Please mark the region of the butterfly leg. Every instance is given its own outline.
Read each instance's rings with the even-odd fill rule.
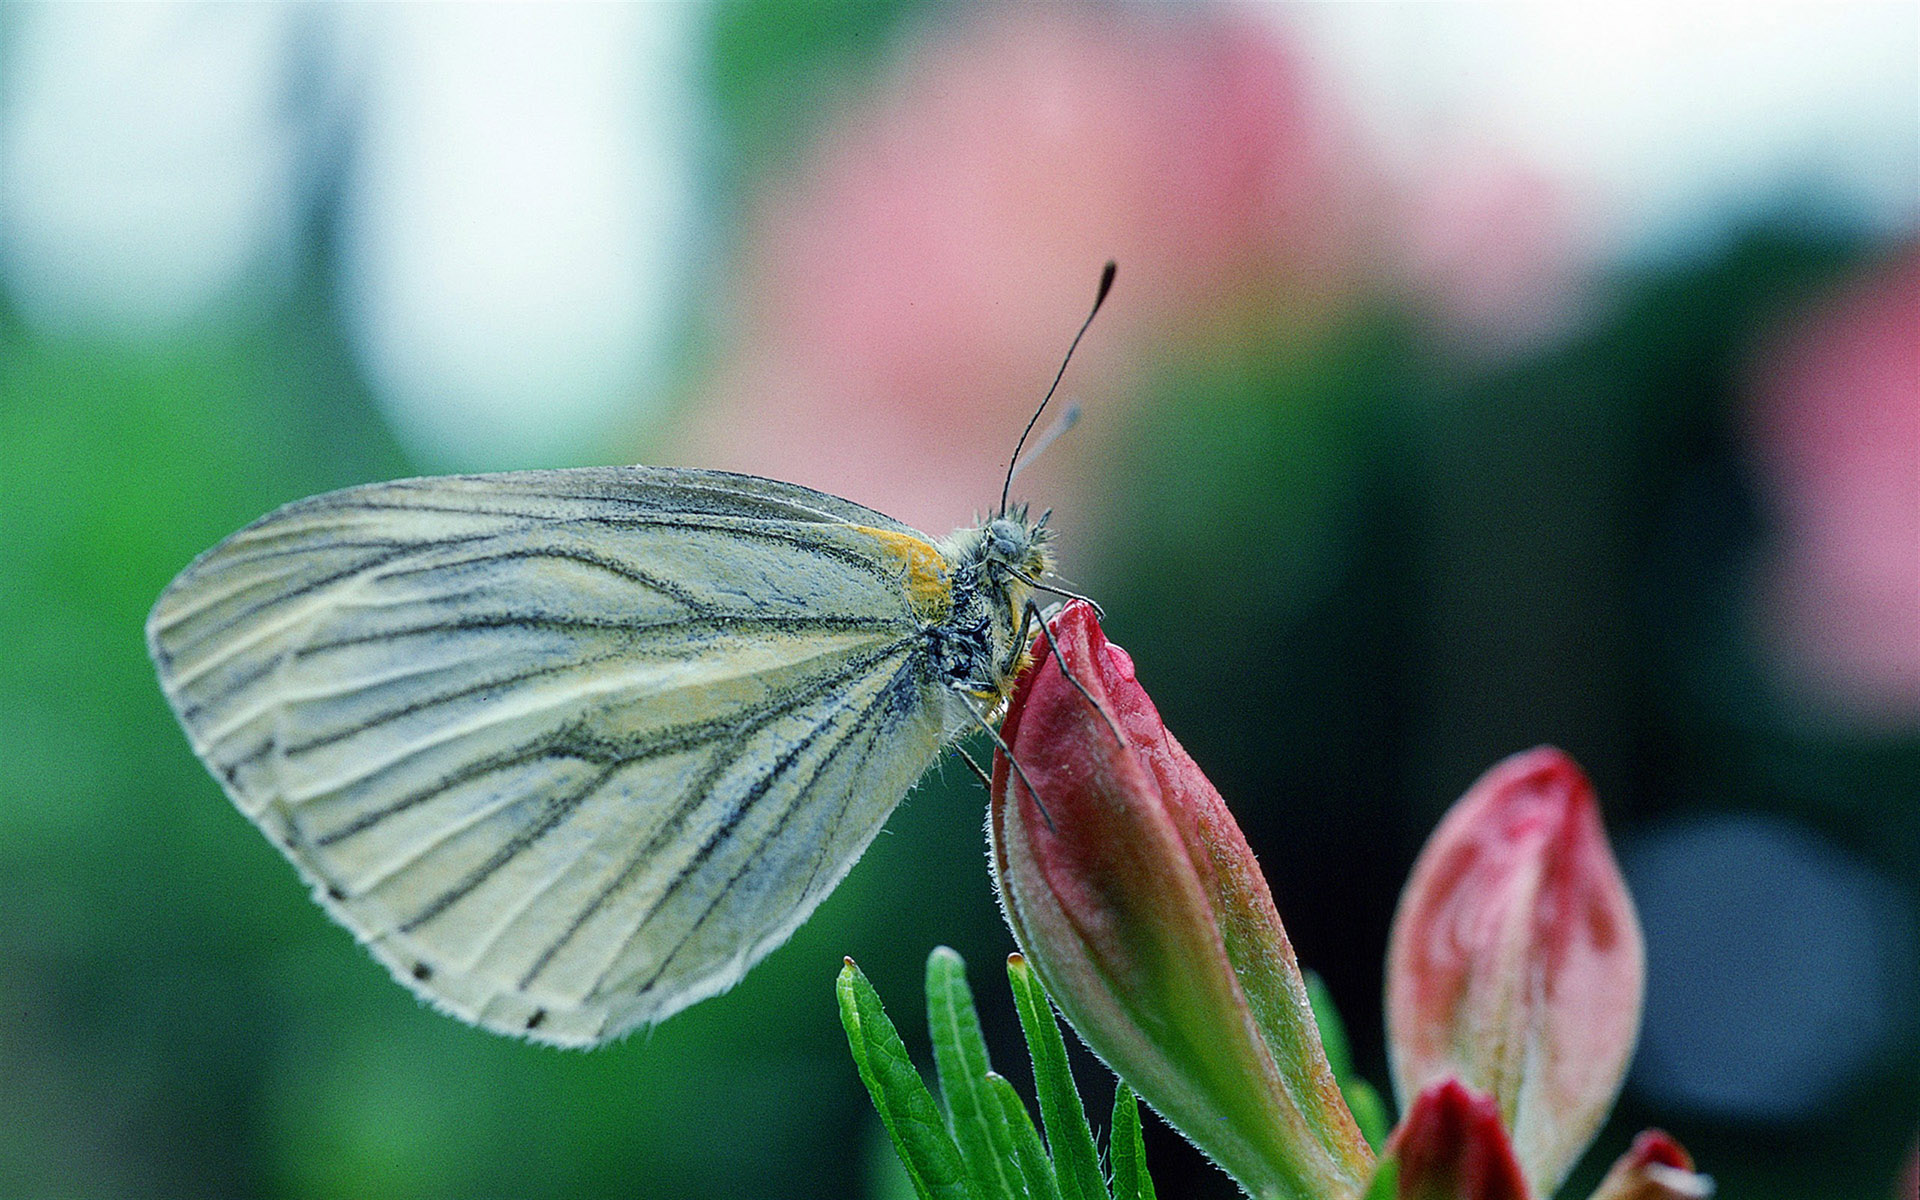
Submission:
[[[978,708],[973,697],[964,692],[958,692],[968,710],[993,740],[996,746],[1005,756],[1038,808],[1050,831],[1055,831],[1056,827],[1037,789],[1027,776],[1010,747]],[[987,779],[988,785],[991,791],[991,780]],[[974,763],[977,772],[979,767]]]
[[[1042,634],[1047,640],[1063,676],[1101,716],[1121,747],[1126,747],[1126,740],[1110,713],[1091,694],[1088,690],[1067,667],[1058,644],[1043,617],[1037,623]],[[1023,636],[1026,626],[1032,623],[1034,618],[1040,615],[1037,605],[1029,598],[1023,620]]]

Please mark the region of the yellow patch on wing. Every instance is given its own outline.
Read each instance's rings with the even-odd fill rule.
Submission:
[[[952,607],[952,590],[945,557],[931,544],[913,535],[865,526],[853,526],[856,530],[869,536],[901,561],[903,568],[903,582],[915,611],[923,620],[936,621],[946,618]]]

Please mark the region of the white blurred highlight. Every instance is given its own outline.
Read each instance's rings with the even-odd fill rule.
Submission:
[[[364,118],[341,239],[356,346],[403,439],[431,467],[526,466],[587,459],[606,436],[611,415],[640,420],[659,364],[692,244],[692,36],[696,7],[674,5],[420,8],[405,6],[347,10],[368,55]]]
[[[329,183],[337,121],[353,156],[342,199],[343,313],[359,354],[400,435],[423,466],[441,469],[553,464],[599,457],[613,421],[645,421],[697,241],[693,193],[698,5],[420,7],[413,6],[187,5],[31,6],[13,10],[0,113],[0,277],[31,327],[117,338],[159,338],[268,309],[291,282],[316,183]]]
[[[298,215],[294,183],[299,131],[287,118],[280,91],[295,9],[271,5],[222,7],[61,5],[19,9],[13,15],[0,121],[0,258],[11,297],[28,323],[48,331],[105,330],[135,339],[167,336],[207,318],[253,280],[284,281],[292,264]]]
[[[1885,232],[1911,228],[1920,216],[1920,6],[1908,3],[1813,4],[1768,2],[1659,5],[1298,5],[1274,10],[1308,38],[1390,160],[1415,181],[1453,176],[1463,155],[1515,156],[1565,184],[1579,199],[1574,236],[1594,256],[1656,256],[1699,244],[1699,235],[1734,219],[1768,215],[1788,202],[1824,204],[1834,216]]]

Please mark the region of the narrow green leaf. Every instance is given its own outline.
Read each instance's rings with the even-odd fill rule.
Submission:
[[[951,1131],[975,1193],[982,1200],[1019,1200],[1028,1194],[1016,1160],[1013,1136],[1000,1103],[986,1083],[991,1064],[960,955],[944,945],[931,952],[926,967],[928,1018],[942,1096],[947,1108]]]
[[[1057,1178],[1028,1110],[1009,1081],[995,1073],[989,1072],[987,1079],[988,1085],[1002,1110],[1014,1143],[1016,1160],[1032,1200],[1061,1200]]]
[[[1336,1080],[1343,1083],[1352,1076],[1352,1067],[1350,1046],[1342,1020],[1328,988],[1320,976],[1313,971],[1303,971],[1304,978],[1313,1014],[1319,1029],[1325,1055]]]
[[[1110,1200],[1101,1176],[1093,1136],[1068,1065],[1065,1045],[1043,986],[1021,955],[1009,955],[1008,971],[1026,1041],[1033,1060],[1037,1092],[1049,1147],[1063,1200]]]
[[[883,1124],[867,1130],[862,1140],[863,1166],[861,1172],[864,1200],[920,1200],[920,1194]]]
[[[1363,1200],[1398,1200],[1398,1165],[1396,1160],[1391,1157],[1384,1157],[1377,1160],[1375,1173]]]
[[[910,1060],[895,1027],[886,1016],[877,993],[849,957],[837,980],[837,992],[842,1019],[856,1065],[921,1200],[969,1200],[959,1153],[942,1120],[934,1099]]]
[[[1316,973],[1307,970],[1304,974],[1309,998],[1330,1067],[1361,1133],[1377,1153],[1391,1130],[1386,1107],[1376,1089],[1353,1071],[1350,1047],[1342,1019],[1324,982]]]
[[[1379,1092],[1363,1078],[1355,1077],[1339,1085],[1359,1130],[1377,1154],[1383,1147],[1390,1133],[1391,1125],[1388,1109]]]
[[[1144,1141],[1137,1101],[1130,1087],[1121,1081],[1116,1090],[1109,1136],[1109,1155],[1112,1171],[1112,1200],[1155,1200],[1155,1194],[1144,1160]]]

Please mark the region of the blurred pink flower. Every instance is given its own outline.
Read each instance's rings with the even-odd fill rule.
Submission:
[[[1393,265],[1396,273],[1435,316],[1439,329],[1461,347],[1483,353],[1510,353],[1533,345],[1565,330],[1579,315],[1581,277],[1591,266],[1591,253],[1580,244],[1575,195],[1562,182],[1507,150],[1467,146],[1431,158],[1430,163],[1402,182],[1403,199],[1396,223],[1402,242]]]
[[[1117,391],[1142,346],[1222,327],[1266,336],[1324,318],[1331,300],[1351,293],[1367,194],[1298,56],[1271,24],[1239,10],[1041,5],[975,11],[908,48],[885,83],[826,132],[792,172],[762,187],[742,253],[731,353],[702,398],[678,452],[685,459],[806,482],[863,501],[937,534],[995,499],[1006,456],[1086,310],[1101,263],[1117,258],[1121,283],[1063,387],[1067,395]],[[1075,460],[1091,457],[1084,434],[1049,453],[1023,491],[1057,502]]]
[[[1712,1195],[1714,1189],[1711,1179],[1695,1172],[1692,1157],[1673,1138],[1662,1131],[1649,1129],[1637,1135],[1630,1149],[1617,1160],[1594,1193],[1591,1200],[1701,1200]]]
[[[1777,527],[1778,544],[1764,589],[1763,622],[1794,684],[1848,719],[1882,727],[1911,728],[1920,723],[1920,250],[1911,250],[1799,316],[1755,361],[1749,379],[1753,450]]]
[[[1593,1137],[1612,1106],[1636,1040],[1643,998],[1644,954],[1639,924],[1601,823],[1592,785],[1570,757],[1550,746],[1510,756],[1487,771],[1449,811],[1417,859],[1391,928],[1387,968],[1387,1035],[1395,1089],[1405,1104],[1437,1081],[1455,1079],[1490,1094],[1536,1195],[1551,1196]]]

